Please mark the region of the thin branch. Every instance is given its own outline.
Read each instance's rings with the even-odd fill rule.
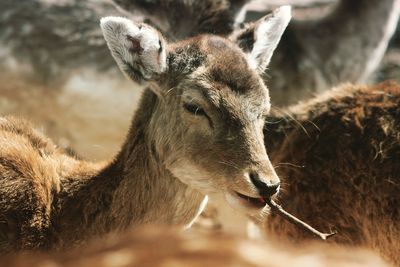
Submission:
[[[336,231],[329,233],[323,233],[317,230],[299,219],[286,211],[279,205],[272,200],[270,199],[264,199],[269,206],[270,206],[272,211],[275,212],[280,215],[289,222],[305,230],[322,239],[322,240],[326,240],[331,237],[338,233]]]

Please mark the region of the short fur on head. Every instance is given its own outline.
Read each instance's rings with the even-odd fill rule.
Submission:
[[[247,52],[250,65],[255,69],[261,73],[263,73],[270,62],[272,55],[278,44],[284,31],[288,25],[291,19],[291,6],[282,6],[282,7],[265,16],[256,22],[248,24],[242,29],[233,32],[229,38],[233,41],[239,44],[242,49]]]
[[[136,24],[124,18],[116,17],[106,17],[101,20],[101,26],[110,51],[124,74],[136,82],[151,84],[151,89],[157,96],[149,126],[153,135],[155,151],[168,170],[177,178],[183,182],[206,193],[221,190],[235,206],[246,206],[245,211],[249,209],[247,203],[241,203],[243,199],[238,200],[237,193],[253,198],[259,198],[263,193],[254,184],[253,178],[260,180],[266,185],[277,184],[279,180],[268,158],[264,147],[262,130],[265,116],[269,112],[270,106],[268,91],[259,75],[265,70],[278,43],[291,17],[291,7],[283,6],[246,29],[246,34],[252,34],[252,38],[246,41],[247,49],[243,49],[243,36],[234,36],[231,40],[211,35],[203,35],[170,45],[154,28],[144,24]]]

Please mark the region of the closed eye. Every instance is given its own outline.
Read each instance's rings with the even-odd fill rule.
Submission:
[[[188,112],[194,115],[199,116],[207,116],[206,112],[200,107],[195,104],[193,104],[185,103],[183,106],[187,112]]]

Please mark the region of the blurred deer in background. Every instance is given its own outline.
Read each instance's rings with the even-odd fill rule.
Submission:
[[[111,58],[104,56],[104,46],[101,39],[101,34],[96,27],[98,18],[108,14],[131,16],[135,19],[147,22],[159,29],[168,39],[178,40],[204,33],[210,33],[228,36],[232,34],[245,36],[250,39],[255,37],[245,30],[250,27],[241,28],[236,14],[246,7],[247,0],[198,1],[162,0],[151,1],[141,0],[113,0],[120,9],[112,5],[113,1],[87,1],[71,0],[65,3],[58,3],[41,0],[35,1],[26,0],[18,1],[7,0],[0,3],[0,16],[0,40],[5,49],[9,49],[19,61],[32,63],[36,71],[35,78],[39,76],[49,80],[66,79],[66,73],[70,73],[76,68],[87,66],[93,69],[107,70],[113,66]],[[400,0],[382,0],[378,1],[358,0],[340,0],[335,5],[332,12],[326,16],[318,19],[293,21],[284,35],[270,66],[271,70],[265,79],[270,88],[273,104],[285,105],[311,96],[316,92],[326,90],[342,82],[367,82],[377,68],[386,50],[388,43],[396,28],[400,11]],[[257,1],[271,4],[275,1]]]
[[[400,265],[400,142],[400,86],[395,83],[386,82],[375,86],[363,86],[347,85],[336,88],[313,99],[281,111],[275,110],[274,115],[269,117],[264,132],[267,150],[282,181],[282,192],[278,197],[283,206],[304,220],[324,230],[337,229],[338,235],[330,241],[342,244],[365,247],[372,249],[397,266]],[[273,214],[265,222],[266,235],[294,241],[309,240],[311,236]]]

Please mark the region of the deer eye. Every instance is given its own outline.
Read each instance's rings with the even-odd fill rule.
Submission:
[[[183,106],[187,112],[188,112],[194,115],[199,116],[205,116],[207,115],[205,111],[200,107],[198,105],[194,104],[185,103]]]

